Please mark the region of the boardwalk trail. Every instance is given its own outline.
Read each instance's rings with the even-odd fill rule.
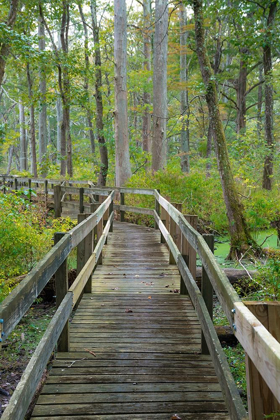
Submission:
[[[93,294],[84,294],[72,320],[70,330],[70,353],[58,353],[49,377],[43,389],[33,412],[32,420],[58,419],[63,420],[102,419],[152,419],[169,420],[176,414],[183,420],[229,419],[227,411],[210,356],[200,354],[200,342],[201,332],[197,317],[189,298],[178,293],[180,285],[180,276],[177,267],[169,264],[169,256],[166,246],[160,243],[160,231],[125,223],[116,223],[103,252],[103,264],[97,266],[93,278]]]

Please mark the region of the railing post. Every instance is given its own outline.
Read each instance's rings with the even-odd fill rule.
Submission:
[[[18,189],[18,180],[16,177],[14,180],[15,191],[19,190]]]
[[[29,195],[29,200],[31,203],[32,199],[31,186],[32,180],[30,179],[28,179],[28,183]]]
[[[264,380],[247,354],[246,355],[246,373],[247,391],[249,420],[262,420],[267,417],[271,418],[272,413],[280,413],[280,404],[274,396]],[[280,343],[280,331],[279,327],[280,311],[280,302],[245,302],[244,303],[253,314],[273,336]]]
[[[55,218],[57,218],[61,217],[62,210],[61,199],[61,186],[59,185],[55,185],[54,188],[54,206]]]
[[[79,191],[79,212],[82,213],[84,212],[84,188],[80,188]]]
[[[103,231],[103,218],[102,216],[98,224],[97,225],[96,229],[97,237],[97,242],[98,242],[102,235]],[[98,265],[102,265],[102,253],[101,251],[99,258],[97,262]]]
[[[155,210],[159,217],[160,217],[160,205],[156,197],[155,198]],[[159,227],[157,223],[156,224],[156,220],[154,226],[155,229],[159,229]],[[157,191],[160,195],[160,190],[158,189],[157,190]]]
[[[2,345],[4,333],[3,330],[3,326],[4,320],[2,319],[0,319],[0,352],[2,349]]]
[[[68,291],[68,278],[67,257],[61,265],[56,272],[55,277],[55,281],[56,303],[56,308],[58,308]],[[57,347],[58,352],[69,352],[69,323],[67,322],[64,327],[59,339]],[[62,237],[66,234],[59,232],[54,234],[54,243],[57,244]]]
[[[120,205],[122,205],[120,206],[125,205],[125,195],[124,193],[120,193]],[[125,220],[125,211],[120,210],[120,216],[121,222],[124,222]]]
[[[6,188],[5,181],[5,177],[3,177],[3,193],[6,194]]]
[[[109,211],[109,216],[111,216],[111,215],[114,211],[114,206],[113,208],[114,204],[114,201],[112,200],[111,204],[110,202]],[[113,216],[111,225],[109,231],[109,232],[113,232],[113,224],[114,218]]]
[[[174,242],[179,249],[181,248],[181,242],[180,235],[181,233],[179,228],[175,221],[170,216],[170,230],[169,232],[172,237],[174,241]],[[169,264],[173,264],[172,265],[176,264],[176,262],[170,250],[169,253]],[[182,204],[180,203],[171,203],[175,208],[181,212],[182,210]]]
[[[207,308],[210,315],[211,319],[213,319],[213,288],[211,282],[205,269],[202,266],[201,292]],[[204,234],[203,237],[207,244],[211,252],[214,253],[214,235],[206,234]],[[203,332],[201,332],[201,353],[204,354],[210,354],[209,351]]]
[[[77,246],[77,275],[78,275],[92,254],[94,246],[93,245],[93,232],[91,231]],[[85,287],[84,290],[85,293],[91,293],[92,289],[91,275]],[[82,214],[78,214],[78,223],[80,223],[87,218],[90,214],[86,214],[84,213]]]
[[[194,248],[187,242],[187,247],[188,263],[188,267],[195,281],[196,279],[196,252]],[[194,229],[197,230],[197,226],[198,216],[194,215],[184,215],[185,218]]]
[[[45,200],[45,205],[47,209],[48,199],[48,180],[45,180],[44,183]]]

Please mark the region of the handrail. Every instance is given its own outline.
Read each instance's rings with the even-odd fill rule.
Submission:
[[[48,361],[54,348],[66,325],[72,310],[79,299],[99,259],[114,218],[113,207],[114,190],[109,196],[100,206],[96,211],[77,226],[66,234],[57,244],[56,249],[60,245],[65,243],[70,244],[67,255],[60,256],[60,264],[66,258],[70,251],[89,235],[92,230],[99,224],[103,224],[102,217],[111,206],[111,213],[99,239],[95,248],[91,256],[64,297],[57,309],[53,317],[24,372],[22,377],[15,390],[10,400],[8,405],[1,418],[4,420],[22,420],[29,406]],[[8,309],[15,300],[10,298],[10,305],[5,305]],[[45,261],[50,261],[47,257]],[[16,297],[20,296],[17,292]],[[52,255],[58,251],[55,251]]]
[[[280,345],[262,324],[243,303],[220,268],[202,236],[189,224],[183,215],[156,190],[144,189],[115,188],[113,190],[103,186],[101,190],[104,195],[110,194],[94,213],[67,234],[58,244],[65,253],[69,255],[69,240],[71,249],[79,244],[102,219],[102,217],[109,207],[111,212],[108,221],[92,256],[88,259],[68,293],[72,293],[72,307],[77,302],[81,293],[87,282],[98,259],[113,220],[113,198],[115,190],[121,193],[121,205],[114,205],[115,209],[120,210],[123,218],[125,211],[152,215],[164,238],[174,258],[197,312],[208,347],[213,359],[216,371],[221,381],[222,387],[225,393],[231,417],[235,419],[242,419],[247,416],[240,404],[240,400],[232,381],[228,366],[203,298],[189,269],[182,255],[160,217],[160,207],[166,211],[179,228],[182,235],[199,255],[202,263],[231,326],[237,338],[276,398],[280,403]],[[156,210],[126,206],[124,200],[124,194],[143,194],[154,196]],[[48,264],[41,262],[42,270],[36,275],[41,281],[44,277],[49,277]],[[10,317],[8,332],[17,324],[16,320],[19,315],[15,311],[15,315]],[[28,289],[29,286],[22,282],[22,290],[32,290],[34,297],[38,290]],[[35,281],[36,277],[32,271],[27,277],[26,283],[29,284],[28,276]],[[50,252],[57,264],[55,247]],[[18,292],[12,292],[10,300],[13,301],[13,296]],[[20,306],[19,310],[21,315],[24,310]],[[89,188],[92,194],[95,188]],[[3,310],[1,309],[0,318],[2,318]],[[67,191],[67,187],[61,187]],[[5,300],[3,308],[7,304]]]
[[[198,232],[194,230],[179,211],[166,200],[155,190],[154,194],[157,201],[168,213],[179,227],[183,235],[199,255],[210,280],[230,324],[233,328],[234,333],[240,343],[264,379],[271,391],[280,403],[280,344],[268,331],[262,324],[243,303],[237,294],[225,275],[220,268],[202,236]],[[182,261],[180,257],[178,263],[182,269]],[[186,283],[187,288],[191,287]]]
[[[25,278],[9,295],[0,305],[0,319],[3,319],[3,327],[4,338],[6,339],[13,329],[19,322],[54,274],[73,249],[80,243],[99,222],[113,200],[114,194],[114,190],[94,213],[81,223],[66,233],[64,237],[59,241],[31,271]]]

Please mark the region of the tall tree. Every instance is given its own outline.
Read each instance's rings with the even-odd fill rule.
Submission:
[[[263,49],[263,63],[265,82],[264,94],[265,100],[265,136],[268,152],[265,158],[263,176],[263,181],[262,185],[264,189],[271,190],[272,188],[273,164],[274,144],[273,121],[273,92],[272,69],[272,33],[278,2],[278,0],[271,0],[268,10],[268,15],[266,23],[266,30]]]
[[[0,87],[2,84],[5,72],[6,61],[9,54],[10,45],[9,44],[9,39],[4,40],[2,41],[1,39],[0,46]],[[16,19],[19,0],[11,0],[9,12],[6,20],[4,23],[9,29],[13,29]]]
[[[34,177],[37,177],[37,167],[36,148],[36,144],[35,123],[35,111],[34,102],[33,83],[31,71],[29,62],[27,62],[27,73],[28,89],[28,93],[30,105],[30,138],[31,160],[31,170]]]
[[[39,69],[39,90],[40,94],[39,117],[39,134],[38,138],[39,148],[39,160],[40,164],[44,163],[47,147],[47,115],[46,92],[46,66],[41,62]],[[45,50],[45,28],[40,15],[38,21],[38,29],[39,47],[39,51],[43,53]],[[44,165],[43,176],[46,176],[46,165]]]
[[[26,136],[25,115],[25,109],[21,99],[19,101],[19,113],[20,133],[20,159],[19,157],[20,163],[20,172],[27,171],[28,167],[27,162],[27,141]]]
[[[151,47],[152,49],[151,40],[151,0],[143,0],[143,17],[144,23],[143,34],[144,32],[143,38],[144,50],[143,48],[144,58],[144,69],[148,74],[148,83],[150,79],[149,73],[151,70]],[[151,153],[151,115],[150,111],[151,101],[151,95],[149,90],[149,86],[146,85],[144,88],[143,99],[144,111],[142,119],[143,150]]]
[[[186,28],[187,22],[186,7],[181,1],[179,6],[180,22],[180,81],[182,85],[180,96],[181,96],[181,115],[183,119],[181,131],[181,164],[182,172],[190,172],[189,151],[189,116],[190,112],[189,109],[188,90],[186,85],[187,79],[187,50],[186,52],[187,44],[187,33]]]
[[[60,136],[61,150],[60,148],[61,156],[61,166],[60,175],[65,176],[67,172],[70,177],[73,175],[72,154],[72,144],[70,128],[70,83],[69,68],[67,60],[68,60],[68,40],[70,20],[69,2],[67,0],[63,0],[62,5],[62,11],[59,36],[61,45],[62,55],[56,45],[51,31],[45,19],[41,2],[39,5],[40,15],[50,38],[56,58],[56,65],[58,69],[58,83],[62,104],[62,119],[60,127],[61,131]]]
[[[245,253],[250,247],[257,248],[249,233],[245,220],[241,203],[239,199],[234,181],[228,153],[224,130],[220,114],[216,84],[214,75],[205,45],[205,34],[203,12],[202,0],[192,0],[195,20],[195,27],[196,49],[202,77],[205,85],[206,95],[206,99],[212,125],[214,141],[218,165],[227,213],[231,243],[229,258],[233,259]]]
[[[93,34],[94,41],[95,59],[95,89],[96,111],[96,123],[97,135],[99,146],[101,163],[100,168],[98,179],[98,185],[102,186],[106,186],[106,181],[108,170],[108,153],[104,133],[103,108],[102,84],[101,57],[101,53],[99,35],[99,26],[97,22],[96,0],[91,0],[91,11]]]
[[[127,112],[127,28],[126,5],[125,0],[114,0],[114,13],[115,17],[114,22],[114,51],[115,73],[115,154],[116,158],[115,181],[117,187],[121,186],[131,177],[131,169],[129,157],[128,115]]]
[[[152,170],[156,171],[165,167],[167,159],[166,129],[167,121],[167,59],[168,37],[168,0],[155,0],[155,24],[154,47],[154,64],[153,87],[153,133],[152,156]]]
[[[85,68],[84,85],[85,97],[85,106],[87,114],[87,126],[88,124],[90,142],[91,146],[91,150],[94,155],[95,151],[95,141],[93,127],[93,113],[91,109],[91,105],[89,95],[89,72],[90,68],[89,53],[89,44],[88,29],[86,21],[81,3],[78,4],[79,11],[83,25],[84,31],[84,46]]]

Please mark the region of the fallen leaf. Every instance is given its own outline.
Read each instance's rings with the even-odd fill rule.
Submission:
[[[164,286],[167,288],[169,288],[169,285]]]
[[[148,299],[152,299],[151,295],[150,297],[149,295]]]
[[[176,414],[174,414],[171,418],[171,420],[182,420],[181,417],[180,417]]]
[[[179,293],[179,289],[174,289],[173,292],[175,293]]]
[[[131,309],[126,309],[125,312],[128,313],[132,313],[134,311]]]
[[[84,350],[88,352],[95,357],[96,357],[96,354],[92,351],[88,349],[85,348]]]
[[[135,275],[134,277],[139,278],[139,275]]]

